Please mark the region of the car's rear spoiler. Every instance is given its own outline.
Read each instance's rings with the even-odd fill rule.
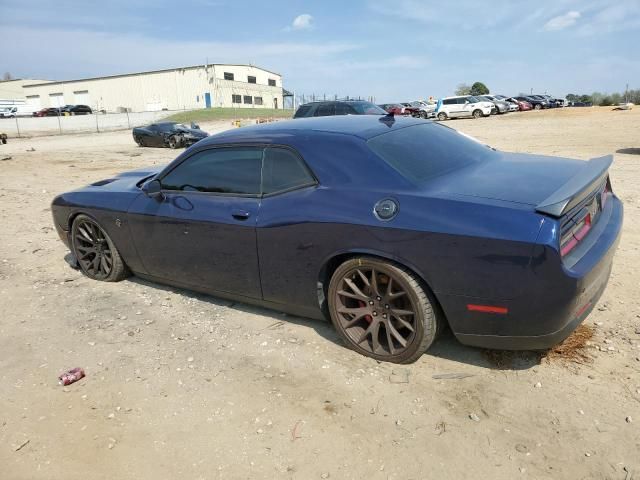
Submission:
[[[613,155],[607,155],[602,157],[594,158],[586,162],[586,166],[564,184],[536,207],[536,211],[556,217],[560,217],[565,213],[573,208],[583,200],[596,188],[605,180],[609,168],[613,161]]]

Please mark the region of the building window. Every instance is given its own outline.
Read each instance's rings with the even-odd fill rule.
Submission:
[[[263,105],[263,98],[261,97],[254,97],[254,104],[257,105]]]
[[[256,77],[254,76],[248,76],[248,83],[252,83],[254,84],[258,83],[256,81]]]
[[[271,86],[275,87],[276,85],[276,80],[274,79],[268,79],[268,85]]]
[[[247,104],[252,104],[252,96],[248,95],[250,96],[245,95],[243,99],[245,101],[242,103]]]
[[[237,104],[243,103],[242,102],[241,95],[235,94],[233,94],[232,97],[232,103]]]
[[[225,80],[229,80],[233,81],[234,79],[234,74],[229,72],[224,72],[224,78]]]

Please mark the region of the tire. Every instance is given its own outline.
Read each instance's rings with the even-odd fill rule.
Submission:
[[[542,106],[540,104],[536,104],[535,106],[534,104],[534,109],[537,110],[541,110]]]
[[[143,147],[145,146],[144,143],[142,139],[142,137],[135,137],[134,139],[138,146]]]
[[[483,116],[483,112],[481,110],[477,109],[472,112],[472,115],[475,120],[476,119],[480,118]]]
[[[438,112],[437,118],[438,120],[443,121],[447,119],[448,118],[446,113],[442,112],[440,112],[439,114]]]
[[[172,135],[168,140],[168,144],[169,148],[174,149],[176,149],[180,147],[182,143],[178,136]]]
[[[431,300],[429,294],[418,277],[404,267],[376,258],[363,256],[348,260],[338,267],[332,275],[327,294],[330,317],[335,329],[349,348],[363,355],[382,361],[394,363],[413,363],[432,345],[439,331],[439,315],[434,308],[435,302]],[[399,337],[403,339],[404,344],[400,342]]]
[[[74,220],[71,230],[71,240],[72,252],[75,256],[82,272],[91,279],[108,282],[115,282],[123,280],[129,276],[130,272],[110,237],[94,219],[81,213]]]

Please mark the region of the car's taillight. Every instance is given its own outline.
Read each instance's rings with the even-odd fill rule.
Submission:
[[[565,256],[570,253],[587,234],[591,228],[592,224],[592,217],[590,211],[580,220],[571,223],[563,229],[560,245],[561,256]]]

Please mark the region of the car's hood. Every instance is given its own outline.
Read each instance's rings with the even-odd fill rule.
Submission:
[[[203,138],[208,136],[207,132],[204,131],[199,129],[183,128],[182,128],[178,131],[194,136],[194,137]]]
[[[477,102],[470,105],[475,106],[477,106],[487,108],[492,108],[494,107],[494,103],[493,102],[485,101],[479,101],[481,102]]]
[[[142,168],[126,171],[116,175],[116,178],[129,178],[142,179],[149,176],[154,175],[160,172],[167,165],[155,165]]]
[[[586,165],[584,161],[562,158],[537,155],[501,152],[496,152],[490,159],[470,167],[464,168],[455,172],[436,179],[432,186],[437,193],[446,195],[484,198],[533,205],[537,205],[567,182],[578,170]]]

